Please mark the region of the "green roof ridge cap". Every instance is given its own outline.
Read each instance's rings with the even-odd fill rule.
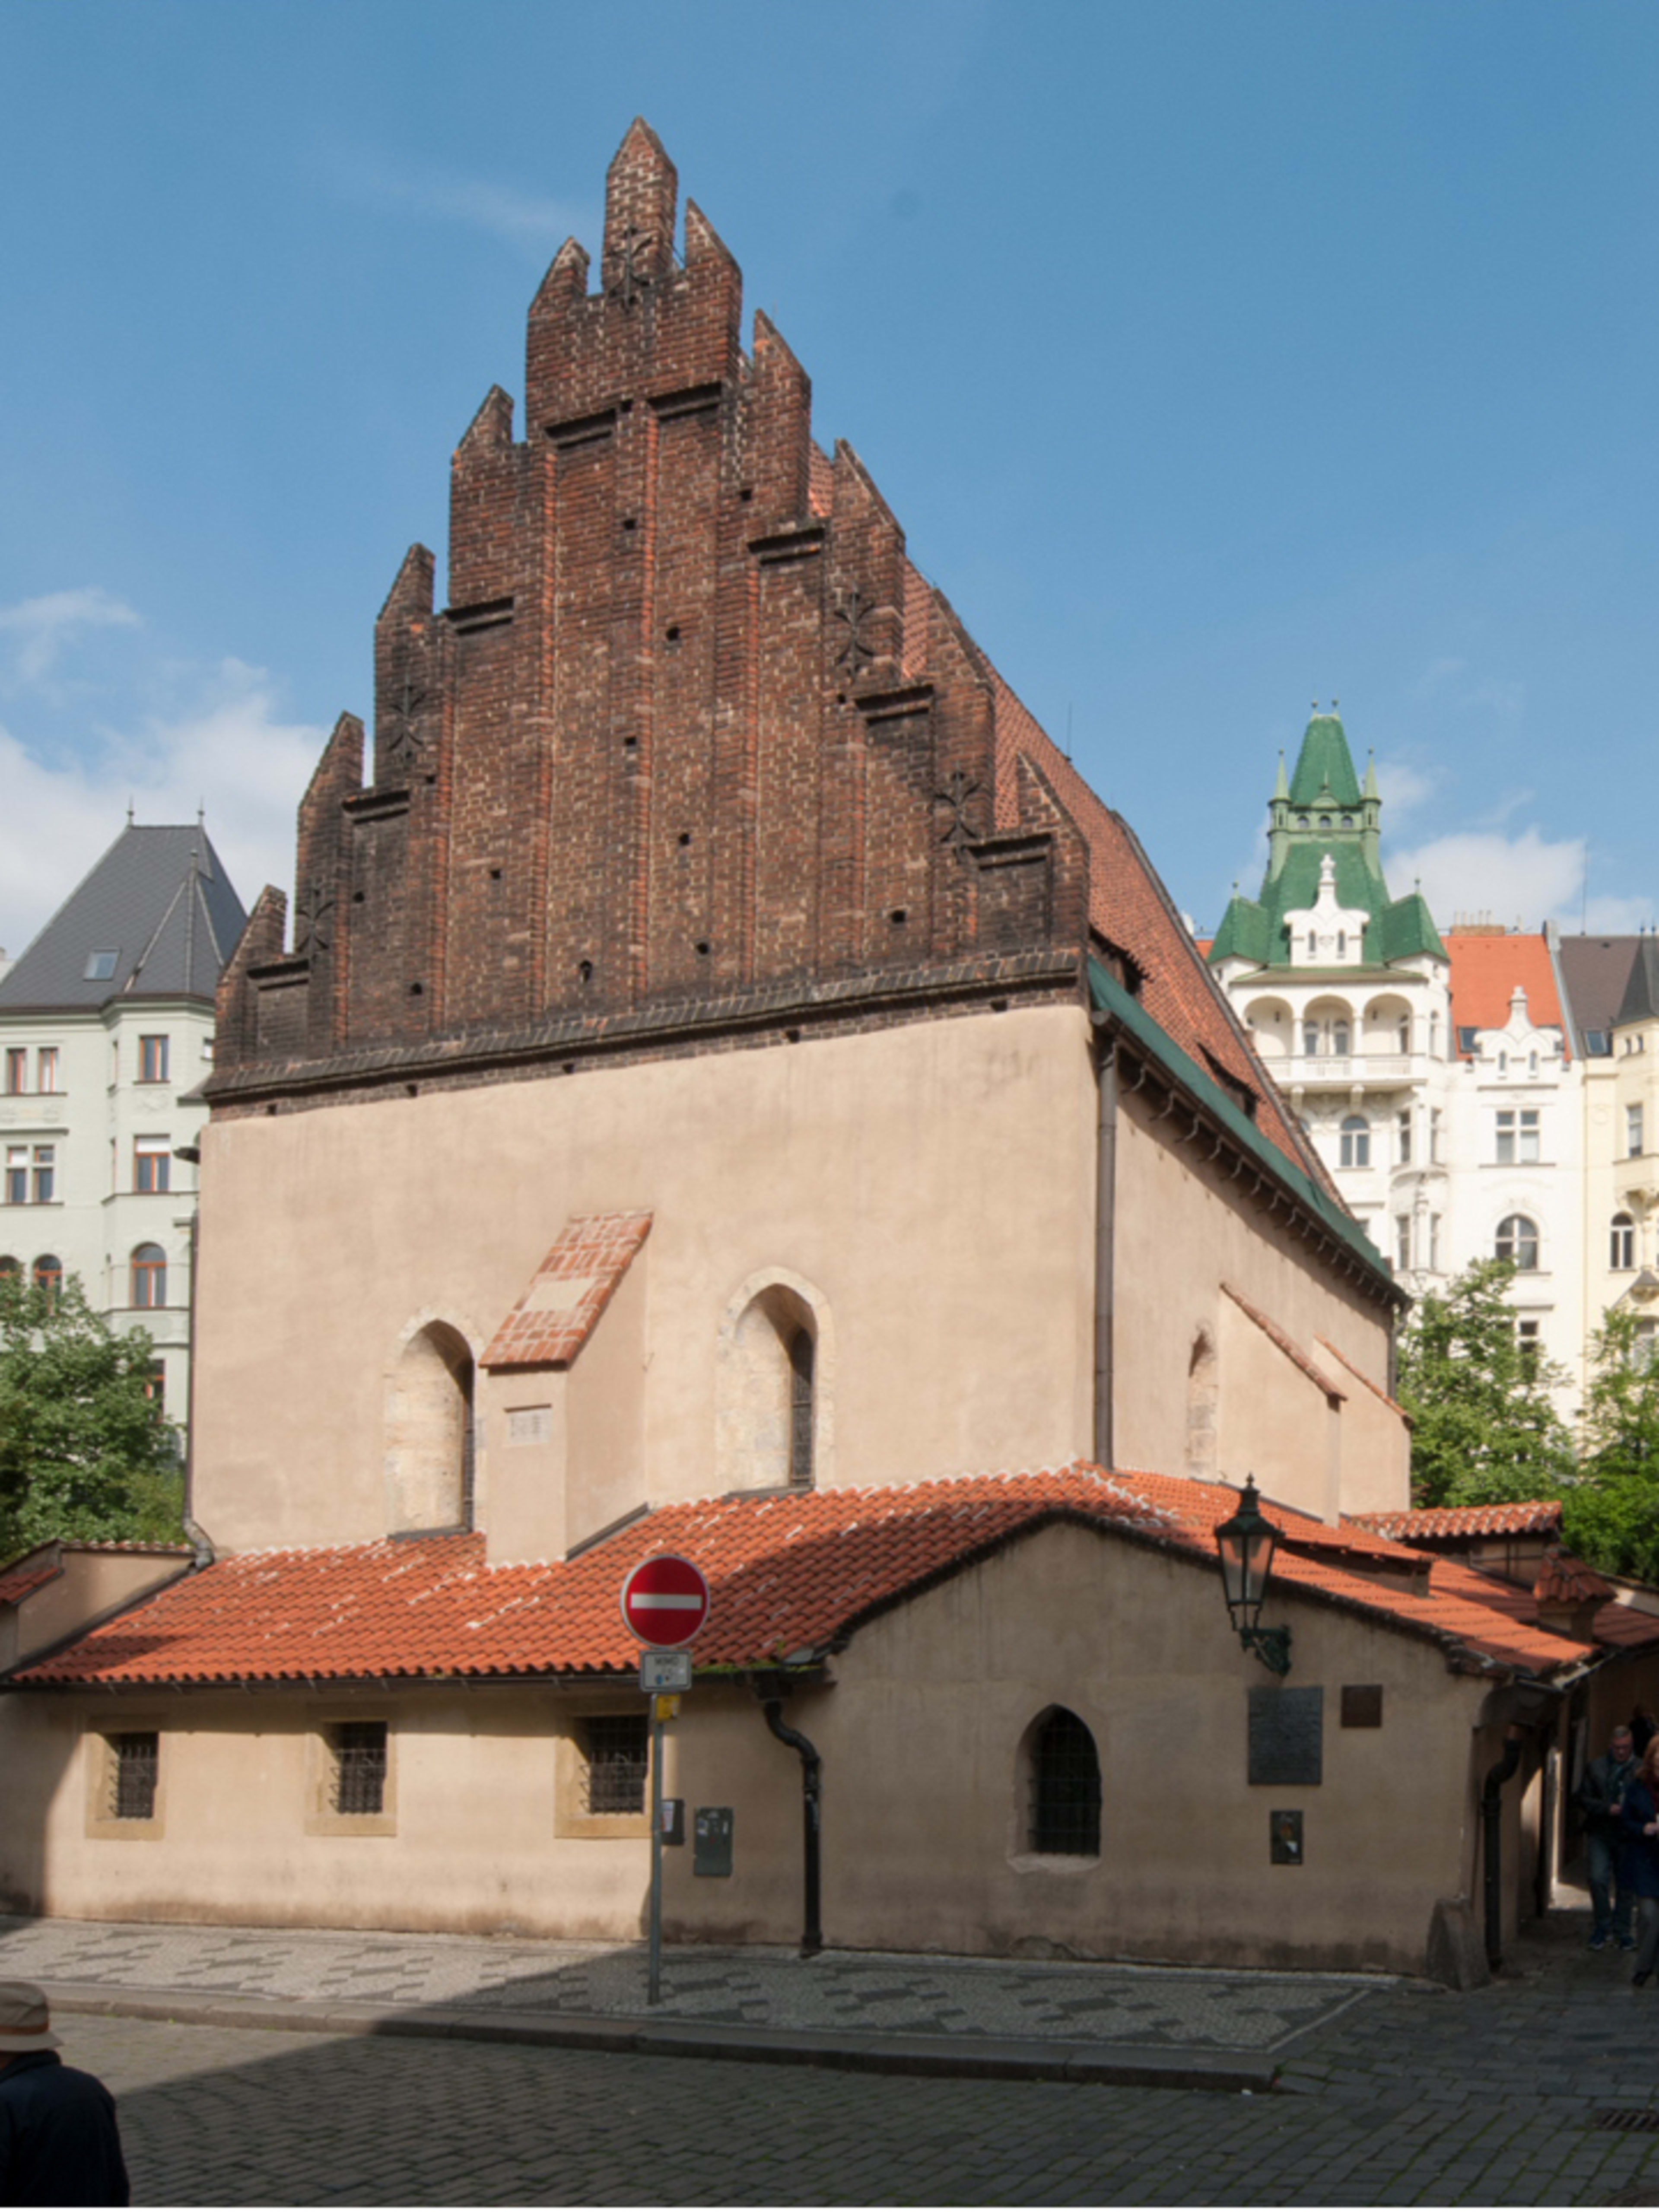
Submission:
[[[1198,1065],[1091,953],[1088,961],[1091,991],[1097,1006],[1108,1012],[1149,1050],[1160,1065],[1206,1106],[1241,1144],[1336,1234],[1368,1270],[1392,1290],[1396,1286],[1379,1253],[1352,1216],[1334,1203],[1313,1178],[1294,1164],[1233,1102],[1213,1077]]]

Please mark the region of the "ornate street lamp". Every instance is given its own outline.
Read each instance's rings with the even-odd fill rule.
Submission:
[[[1261,1512],[1253,1475],[1249,1475],[1236,1514],[1214,1529],[1228,1610],[1243,1646],[1278,1676],[1290,1672],[1291,1630],[1286,1626],[1263,1629],[1258,1620],[1267,1593],[1279,1532]]]

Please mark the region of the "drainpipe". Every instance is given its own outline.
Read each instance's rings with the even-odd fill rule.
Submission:
[[[823,1948],[820,1901],[821,1889],[820,1856],[822,1763],[818,1752],[804,1735],[783,1723],[781,1699],[770,1696],[763,1700],[763,1710],[770,1733],[800,1755],[802,1778],[804,1844],[804,1923],[800,1948],[802,1956],[812,1956]]]
[[[1118,1081],[1115,1045],[1109,1035],[1104,1038],[1098,1075],[1095,1271],[1093,1456],[1097,1464],[1109,1469],[1114,1464],[1113,1375],[1115,1209],[1118,1102]]]
[[[1488,1770],[1483,1787],[1480,1810],[1483,1828],[1484,1875],[1485,1947],[1489,1967],[1495,1972],[1501,1965],[1502,1787],[1514,1775],[1520,1760],[1524,1731],[1513,1723],[1507,1729],[1504,1754]]]
[[[185,1536],[194,1548],[193,1571],[200,1571],[214,1564],[216,1553],[210,1539],[193,1517],[198,1352],[197,1327],[200,1194],[200,1145],[176,1147],[174,1155],[197,1168],[197,1204],[191,1213],[189,1235],[189,1280],[187,1320],[189,1361],[186,1402],[186,1432],[181,1522]]]

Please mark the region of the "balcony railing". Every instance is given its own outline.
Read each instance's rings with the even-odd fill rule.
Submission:
[[[1281,1088],[1338,1085],[1344,1087],[1366,1084],[1399,1085],[1422,1079],[1426,1069],[1425,1054],[1363,1053],[1346,1055],[1297,1054],[1264,1060],[1265,1066]]]

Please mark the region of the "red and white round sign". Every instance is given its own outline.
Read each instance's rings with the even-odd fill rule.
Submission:
[[[709,1587],[701,1570],[686,1558],[665,1553],[649,1558],[634,1568],[623,1583],[620,1605],[626,1626],[645,1646],[672,1649],[690,1643],[707,1621],[710,1607]]]

